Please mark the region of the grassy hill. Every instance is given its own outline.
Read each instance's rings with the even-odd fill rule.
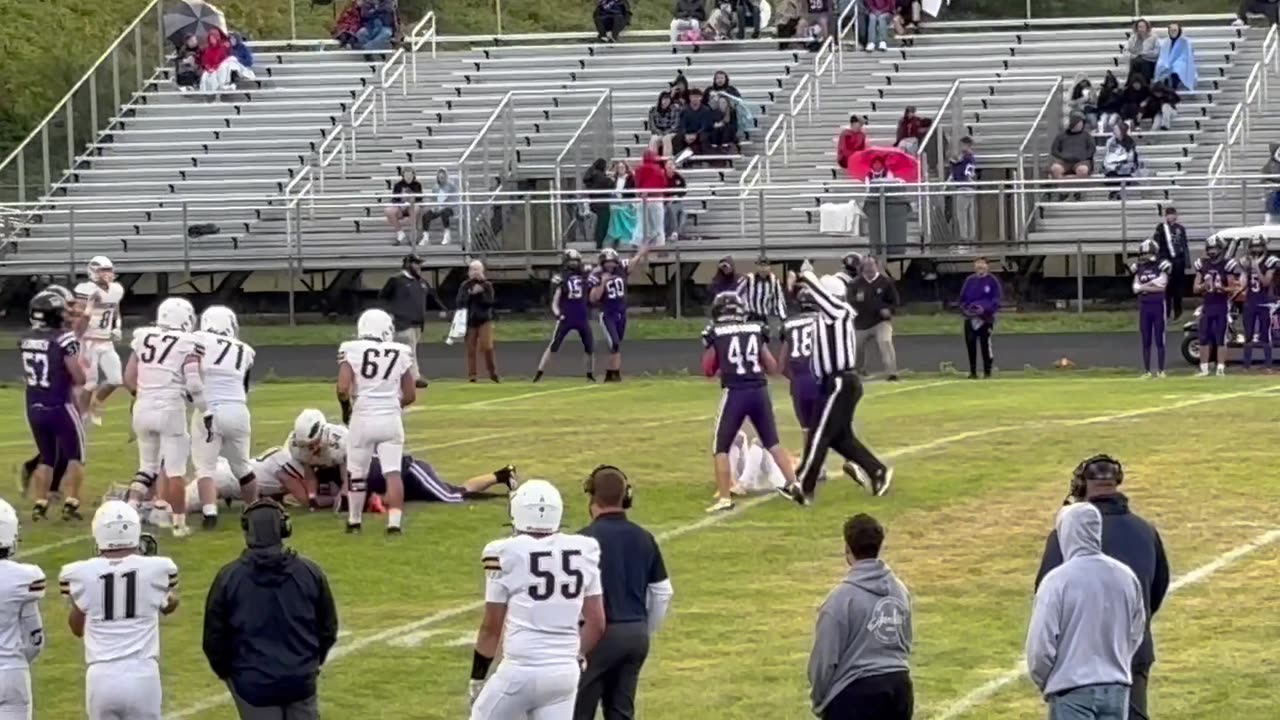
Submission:
[[[58,0],[49,3],[26,0],[0,0],[0,18],[4,19],[5,32],[0,33],[0,158],[28,133],[103,52],[120,31],[147,5],[146,0]],[[503,32],[589,30],[592,0],[503,0]],[[494,0],[400,0],[402,16],[413,23],[429,9],[436,10],[441,33],[487,33],[495,30]],[[289,0],[222,0],[218,2],[232,26],[255,39],[280,39],[289,37]],[[1036,16],[1093,15],[1126,15],[1132,12],[1132,0],[1034,0]],[[1021,17],[1025,12],[1025,0],[954,0],[951,11],[957,15],[988,17]],[[308,0],[297,0],[298,37],[328,37],[334,7],[313,7]],[[1151,14],[1170,12],[1222,12],[1223,4],[1214,0],[1144,0],[1142,10]],[[672,0],[632,0],[636,27],[660,27],[670,18]]]

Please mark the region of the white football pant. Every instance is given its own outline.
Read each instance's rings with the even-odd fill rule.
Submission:
[[[83,344],[81,354],[86,366],[86,376],[85,389],[90,391],[96,388],[101,380],[101,384],[117,386],[122,384],[122,365],[119,355],[113,342],[109,340],[86,340]]]
[[[25,669],[0,670],[0,720],[31,720],[33,716],[33,709],[30,674],[29,670]]]
[[[368,477],[372,459],[376,456],[380,463],[383,473],[400,471],[404,445],[404,433],[402,419],[399,414],[389,415],[363,416],[354,415],[351,420],[347,442],[347,469],[351,478],[364,479]]]
[[[508,663],[501,663],[493,675],[485,684],[471,711],[470,720],[511,720],[517,718],[532,720],[572,720],[580,674],[580,666],[575,662],[564,665],[532,668],[512,666]]]
[[[107,663],[90,664],[86,676],[86,709],[89,720],[162,720],[162,689],[158,664],[152,659],[131,659]]]
[[[170,476],[185,476],[190,450],[190,438],[188,434],[184,405],[179,401],[166,400],[160,401],[139,399],[133,408],[133,428],[136,435],[139,454],[139,470],[155,476],[162,465]]]
[[[195,478],[215,477],[219,455],[226,459],[237,479],[242,478],[252,472],[251,457],[251,420],[249,410],[246,405],[239,403],[221,403],[211,408],[213,416],[213,440],[208,440],[208,434],[204,426],[202,414],[198,411],[192,413],[190,434],[191,440],[191,455],[195,469]]]

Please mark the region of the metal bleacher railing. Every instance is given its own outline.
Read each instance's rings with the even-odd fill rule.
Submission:
[[[1023,182],[1030,180],[1044,180],[1048,165],[1050,152],[1054,138],[1063,120],[1062,77],[1052,80],[1046,91],[1046,96],[1018,148],[1016,177]],[[1025,240],[1036,205],[1035,201],[1029,202],[1027,193],[1018,193],[1014,213],[1015,231],[1018,237]]]
[[[599,97],[587,112],[582,121],[555,159],[553,190],[563,204],[568,194],[577,191],[579,180],[584,176],[586,168],[598,158],[614,158],[613,93],[608,89],[599,90]],[[559,212],[552,212],[552,236],[562,243],[565,239],[564,219],[567,213],[571,217],[570,228],[581,214],[574,211],[564,212],[566,206],[562,204]]]
[[[1270,99],[1270,79],[1273,74],[1280,74],[1280,30],[1272,25],[1263,42],[1261,59],[1251,68],[1244,87],[1244,96],[1234,108],[1225,126],[1223,141],[1215,150],[1209,162],[1208,173],[1211,178],[1208,191],[1210,220],[1214,218],[1216,207],[1216,196],[1220,191],[1234,192],[1235,187],[1226,182],[1224,176],[1249,169],[1240,167],[1247,152],[1250,148],[1249,142],[1255,114],[1263,113]]]

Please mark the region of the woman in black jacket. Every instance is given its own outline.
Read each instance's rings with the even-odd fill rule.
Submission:
[[[595,225],[593,235],[598,250],[603,248],[610,221],[610,206],[606,195],[593,195],[588,200],[589,208],[595,217]],[[615,182],[608,176],[606,159],[598,158],[583,176],[583,189],[597,191],[613,191]]]
[[[1100,128],[1107,131],[1117,122],[1121,108],[1121,101],[1119,83],[1113,72],[1107,71],[1097,95],[1097,112],[1100,118]]]
[[[1150,91],[1144,78],[1138,74],[1129,79],[1120,96],[1120,108],[1119,113],[1121,120],[1128,121],[1136,125],[1142,108],[1150,96]]]
[[[1141,118],[1152,122],[1152,129],[1159,130],[1169,130],[1172,122],[1176,115],[1176,108],[1181,99],[1176,91],[1165,82],[1161,81],[1154,84],[1148,97],[1141,110]]]
[[[722,70],[717,70],[713,77],[713,83],[706,88],[704,92],[704,102],[712,102],[716,93],[726,93],[740,99],[742,94],[731,84],[728,73]]]

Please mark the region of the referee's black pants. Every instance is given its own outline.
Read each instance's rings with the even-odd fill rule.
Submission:
[[[602,706],[604,720],[632,720],[636,717],[635,698],[640,671],[647,657],[650,643],[647,622],[608,623],[604,634],[587,659],[586,668],[580,678],[578,693],[575,701],[574,720],[594,720],[598,706]]]
[[[825,399],[820,417],[815,428],[811,429],[798,475],[804,492],[808,495],[812,495],[824,465],[828,449],[834,450],[847,460],[852,462],[874,477],[884,473],[887,468],[855,435],[852,424],[857,405],[863,395],[863,383],[854,370],[848,370],[823,379],[823,388]]]

